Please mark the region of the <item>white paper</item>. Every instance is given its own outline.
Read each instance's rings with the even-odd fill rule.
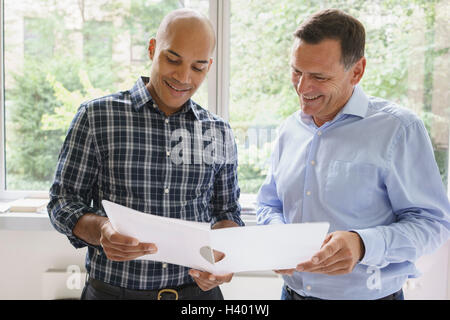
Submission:
[[[143,256],[139,259],[158,261],[187,266],[196,269],[210,272],[217,275],[237,272],[271,270],[295,268],[297,264],[309,260],[320,248],[329,228],[329,223],[325,222],[288,224],[240,227],[211,230],[209,224],[162,217],[144,213],[104,200],[102,203],[114,229],[119,233],[136,238],[141,242],[155,243],[158,249],[157,253]],[[226,255],[222,260],[213,264],[211,248],[222,252]]]

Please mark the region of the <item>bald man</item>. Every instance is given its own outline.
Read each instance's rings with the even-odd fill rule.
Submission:
[[[210,21],[198,12],[187,9],[179,9],[168,14],[162,21],[155,38],[150,39],[148,51],[152,64],[149,77],[140,77],[132,89],[83,103],[73,119],[59,157],[54,182],[50,190],[49,217],[56,230],[66,235],[75,248],[87,247],[86,268],[89,275],[81,299],[224,299],[218,285],[231,280],[232,274],[219,276],[182,266],[146,260],[135,260],[141,256],[154,254],[158,249],[158,243],[143,243],[115,231],[105,213],[100,201],[107,200],[144,212],[171,218],[210,223],[212,228],[243,226],[240,214],[236,148],[230,126],[217,116],[204,109],[190,99],[204,81],[213,61],[211,57],[215,46],[215,35]],[[222,253],[214,251],[216,262],[224,257]]]

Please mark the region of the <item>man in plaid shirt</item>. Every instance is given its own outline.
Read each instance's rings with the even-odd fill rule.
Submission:
[[[232,274],[219,276],[178,265],[134,259],[157,251],[157,243],[141,243],[136,239],[117,233],[112,227],[101,205],[104,199],[144,212],[172,218],[211,223],[212,228],[219,228],[241,226],[237,172],[237,152],[230,126],[220,118],[202,108],[190,99],[204,80],[212,63],[211,56],[215,46],[215,35],[209,19],[192,10],[180,9],[170,13],[163,19],[155,38],[150,39],[148,51],[152,64],[150,78],[140,77],[132,89],[83,103],[71,124],[59,157],[54,182],[50,190],[49,217],[55,229],[66,235],[76,248],[88,246],[86,265],[89,277],[82,294],[82,299],[223,299],[219,285],[232,279]],[[223,258],[223,254],[215,252],[216,260]]]

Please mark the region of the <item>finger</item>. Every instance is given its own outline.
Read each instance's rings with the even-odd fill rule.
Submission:
[[[335,254],[341,249],[341,245],[340,242],[334,239],[330,239],[319,251],[319,252],[314,255],[311,259],[310,261],[314,264],[319,264]]]
[[[215,262],[218,262],[222,260],[225,256],[225,254],[224,253],[213,249],[213,251]]]
[[[314,265],[311,261],[308,261],[301,263],[296,266],[296,271],[301,272],[307,271],[315,267],[315,263]]]
[[[348,273],[352,271],[352,266],[351,261],[347,260],[342,260],[330,265],[319,268],[310,271],[308,272],[315,273],[319,273],[332,275],[337,274],[343,274]]]
[[[136,246],[130,246],[118,245],[110,242],[106,241],[102,241],[101,244],[104,249],[106,248],[110,248],[123,253],[125,254],[132,253],[142,253],[149,254],[156,253],[157,251],[157,247],[155,244],[151,243],[140,243]]]
[[[348,255],[347,255],[345,250],[341,249],[337,253],[325,260],[317,264],[310,262],[306,265],[304,267],[306,268],[304,268],[306,272],[311,272],[315,270],[322,269],[335,264],[342,261],[347,261],[345,262],[351,263],[351,260]]]
[[[332,236],[332,234],[328,234],[323,242],[321,246],[321,248],[325,245],[331,240]]]
[[[275,273],[283,275],[287,275],[292,276],[293,274],[296,270],[294,269],[281,269],[279,270],[274,270]]]
[[[209,280],[219,282],[220,284],[225,283],[226,283],[230,282],[233,276],[233,273],[229,273],[231,274],[218,275],[212,274],[208,277]]]
[[[104,251],[107,257],[111,260],[123,261],[128,260],[133,260],[145,255],[152,254],[153,251],[149,252],[151,251],[126,252],[118,250],[112,247],[104,247]]]
[[[116,261],[127,261],[134,260],[143,255],[141,254],[130,254],[126,255],[120,254],[106,253],[106,255],[109,260]]]
[[[206,280],[212,283],[217,283],[221,284],[225,282],[230,282],[233,276],[233,273],[221,275],[217,275],[206,272],[198,271],[200,270],[191,269],[189,272],[190,275],[201,280]]]
[[[205,275],[210,273],[201,272],[197,270],[191,269],[189,273],[194,279],[197,284],[203,291],[207,291],[221,284],[220,282],[213,280],[209,280],[209,276]]]
[[[216,285],[218,284],[212,284],[208,282],[197,279],[195,279],[195,281],[200,289],[203,291],[208,291],[218,286]]]
[[[110,222],[107,222],[102,226],[101,231],[101,236],[105,238],[111,243],[126,246],[135,246],[139,244],[139,240],[135,238],[124,235],[117,232],[112,226]]]

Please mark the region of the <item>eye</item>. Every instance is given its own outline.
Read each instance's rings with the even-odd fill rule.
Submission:
[[[205,69],[201,69],[196,67],[192,67],[192,69],[196,72],[201,72]]]
[[[297,76],[301,76],[302,74],[300,71],[293,68],[292,69],[292,73],[296,75]]]
[[[327,78],[316,76],[314,78],[319,81],[325,81],[326,79]]]
[[[179,62],[179,61],[171,59],[170,57],[166,56],[167,61],[172,64],[178,64]]]

